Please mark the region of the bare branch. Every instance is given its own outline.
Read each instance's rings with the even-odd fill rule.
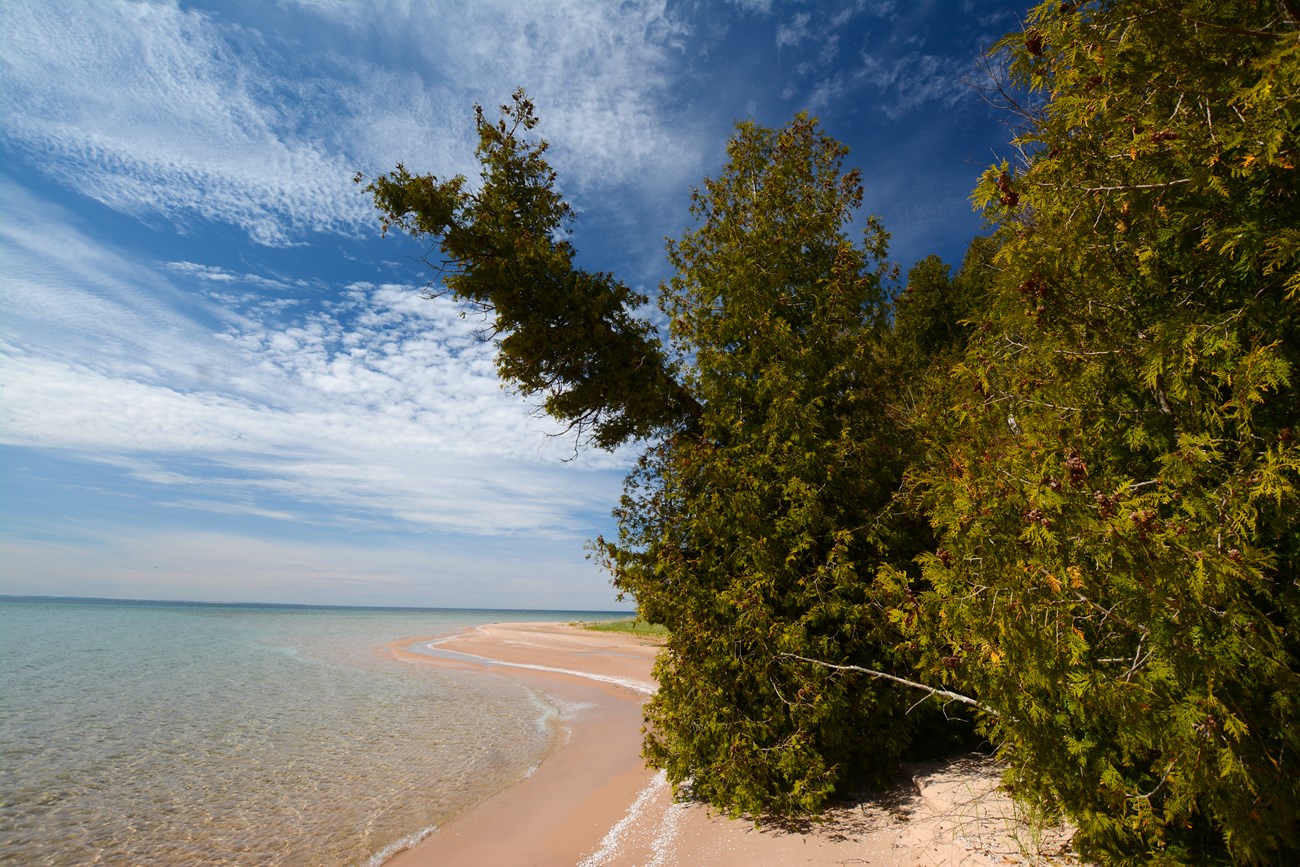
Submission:
[[[781,657],[790,658],[837,670],[854,671],[864,673],[876,679],[883,679],[926,692],[933,696],[938,696],[968,704],[994,716],[1001,716],[998,711],[970,697],[946,690],[940,689],[882,672],[854,665],[835,664],[790,653],[779,653]]]
[[[1192,178],[1184,178],[1166,182],[1151,184],[1140,184],[1109,186],[1079,187],[1083,192],[1087,193],[1140,190],[1161,189],[1189,183]]]
[[[1149,629],[1139,624],[1134,623],[1119,615],[1114,613],[1115,605],[1108,609],[1081,594],[1075,593],[1076,598],[1103,615],[1103,619],[1119,624],[1123,628],[1136,632],[1143,636],[1149,635]]]

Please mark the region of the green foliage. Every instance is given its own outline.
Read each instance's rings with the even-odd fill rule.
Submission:
[[[661,689],[648,708],[647,756],[680,785],[728,810],[788,814],[815,811],[845,781],[887,775],[920,714],[903,718],[914,698],[850,672],[792,659],[786,654],[883,670],[896,665],[898,634],[873,583],[875,571],[889,558],[910,559],[919,548],[891,507],[907,454],[901,428],[886,410],[891,376],[882,290],[886,233],[870,219],[857,246],[845,234],[863,198],[858,174],[840,170],[845,150],[803,115],[778,132],[743,123],[730,144],[726,171],[695,194],[692,212],[700,224],[668,248],[679,275],[662,291],[676,357],[670,360],[649,325],[630,314],[643,300],[610,276],[577,270],[564,233],[571,212],[555,190],[543,143],[526,138],[537,122],[521,91],[494,124],[477,113],[481,183],[472,193],[465,179],[410,175],[403,167],[368,184],[385,224],[435,241],[446,260],[437,267],[445,291],[492,317],[501,375],[526,393],[544,393],[547,413],[572,423],[606,448],[638,436],[651,440],[619,508],[620,539],[595,545],[619,588],[636,596],[642,618],[670,630],[657,669]]]
[[[660,638],[665,637],[668,633],[667,628],[663,625],[652,623],[639,619],[625,619],[621,620],[584,622],[577,624],[588,630],[594,631],[627,634],[641,637]]]
[[[869,219],[860,245],[846,234],[863,195],[857,173],[840,169],[845,150],[803,115],[778,131],[742,122],[728,148],[728,163],[692,200],[697,225],[668,247],[677,272],[662,296],[687,383],[703,406],[696,435],[672,437],[648,453],[629,481],[620,511],[620,543],[599,543],[618,587],[635,595],[643,617],[666,624],[671,634],[655,669],[661,689],[648,705],[647,757],[699,797],[733,812],[795,814],[816,810],[850,778],[888,774],[907,740],[907,704],[896,687],[875,686],[861,676],[790,659],[784,653],[878,668],[893,666],[895,636],[872,589],[874,572],[898,542],[890,501],[905,459],[898,428],[886,417],[882,281],[886,235]]]
[[[402,165],[366,185],[383,217],[384,232],[396,227],[416,237],[434,239],[446,260],[434,265],[445,291],[488,316],[498,349],[498,374],[526,395],[543,394],[545,411],[603,448],[689,425],[699,406],[678,383],[651,325],[632,314],[646,299],[605,273],[592,273],[573,266],[574,248],[565,238],[572,209],[554,189],[555,175],[545,159],[547,143],[526,138],[537,123],[533,105],[520,89],[495,123],[475,108],[481,176],[477,190],[471,191],[463,175],[442,182],[432,175],[412,175]]]
[[[656,669],[661,689],[647,707],[646,756],[675,783],[731,812],[806,814],[851,782],[886,775],[912,738],[932,735],[935,717],[908,707],[925,696],[903,684],[976,696],[982,731],[1000,748],[1014,792],[1032,806],[1072,818],[1082,854],[1113,863],[1290,863],[1300,855],[1300,403],[1300,129],[1300,19],[1292,0],[1051,0],[999,45],[1025,130],[1014,140],[1022,161],[990,168],[974,194],[994,233],[974,241],[956,277],[936,257],[920,261],[888,316],[884,230],[870,219],[858,244],[848,237],[863,195],[857,172],[843,172],[844,149],[804,115],[778,131],[741,123],[722,173],[693,194],[694,227],[668,246],[677,273],[660,294],[672,330],[670,350],[632,310],[645,301],[609,275],[576,270],[564,232],[569,219],[522,92],[494,124],[479,116],[481,186],[396,171],[368,185],[389,226],[438,241],[446,290],[492,317],[502,375],[602,446],[648,438],[617,511],[619,538],[593,546],[620,590],[636,596],[640,618],[669,630]]]
[[[990,168],[975,195],[998,230],[997,279],[964,358],[953,367],[947,410],[925,416],[926,465],[916,473],[940,541],[923,563],[926,584],[913,616],[923,671],[959,682],[1002,713],[985,724],[1010,762],[1014,790],[1066,813],[1080,826],[1076,844],[1085,855],[1126,863],[1279,863],[1300,853],[1300,589],[1295,578],[1300,564],[1297,364],[1300,348],[1296,234],[1300,219],[1296,162],[1299,29],[1287,4],[1241,0],[1137,0],[1082,4],[1044,3],[1030,15],[1025,32],[1003,40],[1014,84],[1024,89],[1023,166]]]
[[[921,260],[909,271],[904,291],[895,301],[892,347],[900,367],[913,375],[938,363],[950,362],[952,353],[963,350],[969,337],[972,317],[984,306],[995,247],[993,238],[979,237],[969,247],[961,269],[955,278],[950,278],[949,267],[934,255]]]

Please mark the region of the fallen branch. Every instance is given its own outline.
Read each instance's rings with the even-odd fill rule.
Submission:
[[[924,691],[934,696],[939,696],[967,704],[995,716],[1001,715],[998,711],[970,697],[905,679],[886,673],[854,665],[835,664],[790,653],[780,653],[779,656],[794,659],[837,670],[857,671],[878,679],[882,678],[912,688]]]

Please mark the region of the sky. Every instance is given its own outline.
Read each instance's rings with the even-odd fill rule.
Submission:
[[[954,265],[982,226],[968,199],[980,171],[1008,153],[1007,117],[982,97],[983,51],[1019,25],[1025,4],[978,0],[667,0],[393,0],[238,0],[211,2],[4,0],[0,11],[0,593],[178,600],[585,610],[630,609],[586,554],[587,540],[616,532],[610,513],[638,450],[580,450],[527,399],[503,389],[494,375],[493,349],[450,299],[426,300],[422,247],[408,237],[380,237],[375,212],[353,175],[377,176],[403,161],[411,171],[475,177],[473,105],[495,108],[522,85],[536,104],[560,189],[578,213],[572,237],[581,267],[609,272],[651,296],[668,276],[663,242],[689,226],[689,191],[720,171],[729,134],[741,119],[778,127],[805,109],[848,146],[867,187],[865,211],[882,216],[902,268],[931,253]]]

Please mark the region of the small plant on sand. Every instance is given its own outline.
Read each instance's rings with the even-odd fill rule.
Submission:
[[[593,631],[620,633],[646,637],[666,637],[669,633],[665,626],[651,623],[638,619],[617,620],[594,622],[581,622],[574,624]]]

